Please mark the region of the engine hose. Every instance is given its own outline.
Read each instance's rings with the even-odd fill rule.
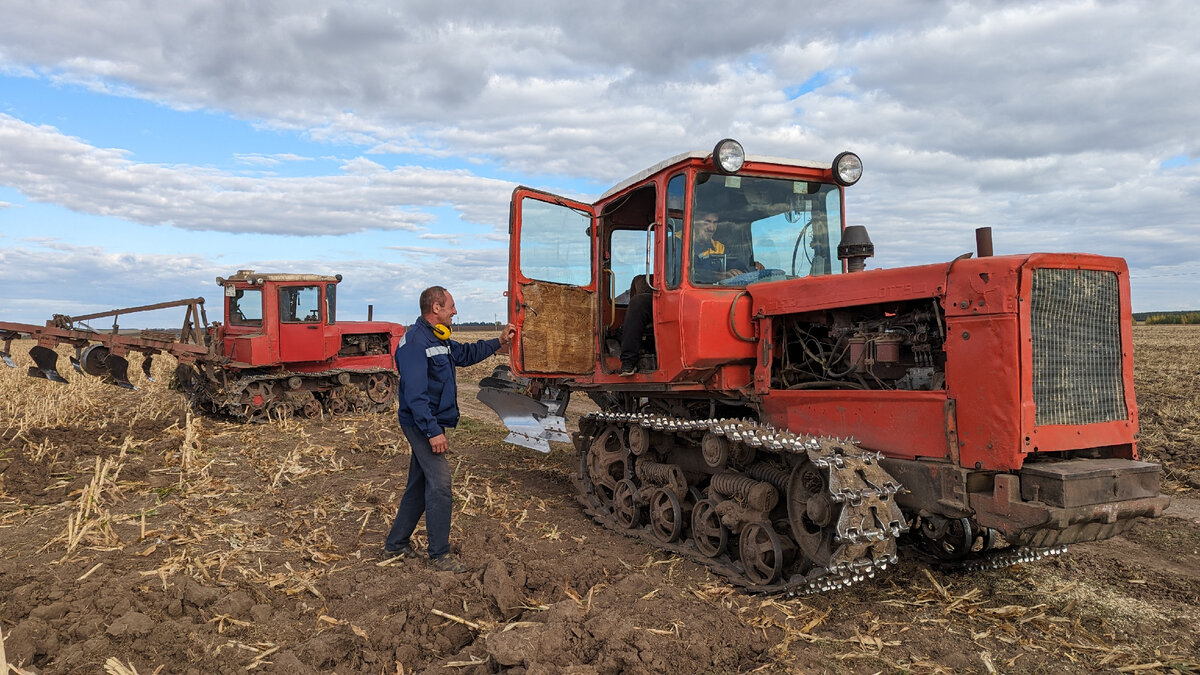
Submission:
[[[742,291],[735,295],[731,303],[729,313],[729,318],[730,328],[734,335],[740,340],[751,343],[756,342],[758,338],[753,336],[747,337],[742,335],[737,328],[735,318],[735,312],[738,302],[742,296],[748,296],[748,292]]]

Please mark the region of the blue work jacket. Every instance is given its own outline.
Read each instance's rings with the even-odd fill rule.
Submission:
[[[441,435],[446,427],[455,427],[459,420],[455,368],[473,365],[494,354],[500,347],[499,339],[482,340],[465,344],[450,339],[442,340],[435,335],[431,326],[422,316],[403,335],[395,354],[395,360],[399,374],[398,415],[400,425],[417,426],[429,439]]]

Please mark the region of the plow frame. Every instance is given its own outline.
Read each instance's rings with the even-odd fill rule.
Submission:
[[[29,376],[60,382],[68,382],[58,371],[56,346],[64,344],[75,347],[78,356],[70,359],[76,369],[87,374],[101,376],[119,386],[134,389],[127,376],[128,363],[125,357],[131,352],[144,354],[142,369],[147,378],[152,380],[149,370],[152,355],[169,353],[181,363],[193,363],[205,356],[214,356],[214,345],[202,298],[186,299],[77,316],[57,314],[43,326],[22,323],[0,322],[0,360],[11,367],[17,367],[10,356],[12,340],[24,337],[37,341],[29,353],[36,365],[29,368]],[[123,315],[163,309],[186,307],[185,315],[178,339],[171,333],[145,331],[138,336],[122,335],[117,320]],[[89,327],[85,321],[112,316],[114,322],[110,331],[102,332]]]

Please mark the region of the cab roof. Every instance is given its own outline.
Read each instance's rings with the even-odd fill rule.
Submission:
[[[651,176],[674,165],[693,159],[705,160],[712,156],[712,151],[697,150],[680,154],[660,162],[627,178],[605,192],[598,201],[602,201]],[[745,160],[748,163],[752,162],[826,170],[833,168],[831,162],[824,162],[794,159],[760,155],[746,155]]]
[[[229,282],[240,282],[255,283],[260,279],[266,282],[313,282],[336,283],[340,282],[340,276],[304,274],[270,273],[257,273],[253,270],[239,270],[236,274],[226,277],[217,277],[216,281],[219,286]]]

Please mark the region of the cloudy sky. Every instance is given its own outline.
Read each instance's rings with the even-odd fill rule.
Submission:
[[[1085,251],[1125,257],[1131,268],[1135,311],[1200,308],[1200,14],[1191,2],[899,3],[562,2],[241,0],[0,2],[0,285],[0,319],[41,323],[53,312],[73,314],[194,296],[219,297],[213,278],[243,269],[342,274],[342,318],[362,319],[370,302],[378,318],[410,323],[421,287],[441,282],[455,292],[461,320],[503,320],[509,193],[519,183],[592,201],[614,183],[666,157],[735,136],[750,153],[827,160],[847,148],[864,158],[865,178],[848,194],[848,219],[867,226],[878,251],[872,267],[941,262],[974,248],[974,228],[992,226],[997,254],[1035,251]]]

